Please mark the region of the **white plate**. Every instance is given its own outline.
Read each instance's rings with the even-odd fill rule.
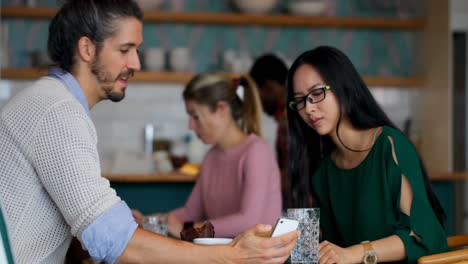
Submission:
[[[211,245],[219,245],[224,244],[228,244],[233,240],[230,238],[197,238],[192,241],[196,244]]]

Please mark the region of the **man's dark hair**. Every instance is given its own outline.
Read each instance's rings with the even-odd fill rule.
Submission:
[[[141,21],[143,18],[143,13],[137,3],[132,0],[67,0],[52,20],[49,26],[49,33],[47,46],[49,56],[54,63],[65,70],[70,71],[74,63],[74,58],[78,42],[81,37],[86,36],[96,45],[98,54],[102,47],[104,39],[114,35],[118,30],[115,23],[118,19],[129,17],[133,17]]]
[[[250,75],[254,80],[259,87],[259,88],[263,85],[266,80],[276,81],[282,85],[285,85],[288,71],[287,67],[283,61],[280,58],[273,54],[265,54],[256,59],[250,71]]]

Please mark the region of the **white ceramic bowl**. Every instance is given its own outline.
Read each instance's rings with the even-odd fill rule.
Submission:
[[[191,61],[191,53],[189,49],[185,47],[177,47],[169,51],[169,64],[171,69],[178,72],[184,72],[189,70]]]
[[[211,245],[219,245],[228,244],[233,240],[230,238],[197,238],[192,241],[196,244]]]
[[[241,11],[246,13],[261,14],[266,13],[272,10],[275,6],[277,4],[277,0],[233,0],[235,4]]]
[[[326,10],[327,5],[326,1],[320,0],[303,0],[301,1],[295,1],[290,3],[288,7],[290,12],[291,13],[295,15],[302,15],[306,16],[313,15],[322,15]]]
[[[144,61],[146,69],[150,70],[154,70],[158,71],[159,70],[163,70],[165,65],[165,50],[161,48],[149,48],[143,51]]]
[[[159,9],[162,4],[163,4],[164,0],[136,0],[141,9],[146,10],[155,10]]]

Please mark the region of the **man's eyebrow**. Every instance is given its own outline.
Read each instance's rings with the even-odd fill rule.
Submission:
[[[141,47],[143,43],[142,43],[139,45],[135,44],[137,43],[129,42],[125,42],[127,43],[120,44],[119,47],[137,47],[137,48]]]

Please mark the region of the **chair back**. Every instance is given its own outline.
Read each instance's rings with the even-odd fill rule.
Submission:
[[[457,235],[455,236],[449,236],[447,240],[449,248],[455,249],[458,248],[465,246],[468,246],[468,235]]]
[[[468,264],[468,248],[458,249],[462,247],[468,246],[468,235],[458,235],[456,236],[452,236],[447,239],[448,244],[449,248],[454,249],[453,251],[442,253],[425,256],[419,258],[418,261],[419,264],[447,264],[451,263],[464,264]]]
[[[13,264],[14,264],[12,251],[11,250],[10,242],[9,242],[5,219],[4,220],[3,214],[0,207],[0,238],[1,236],[0,243],[0,263]]]

